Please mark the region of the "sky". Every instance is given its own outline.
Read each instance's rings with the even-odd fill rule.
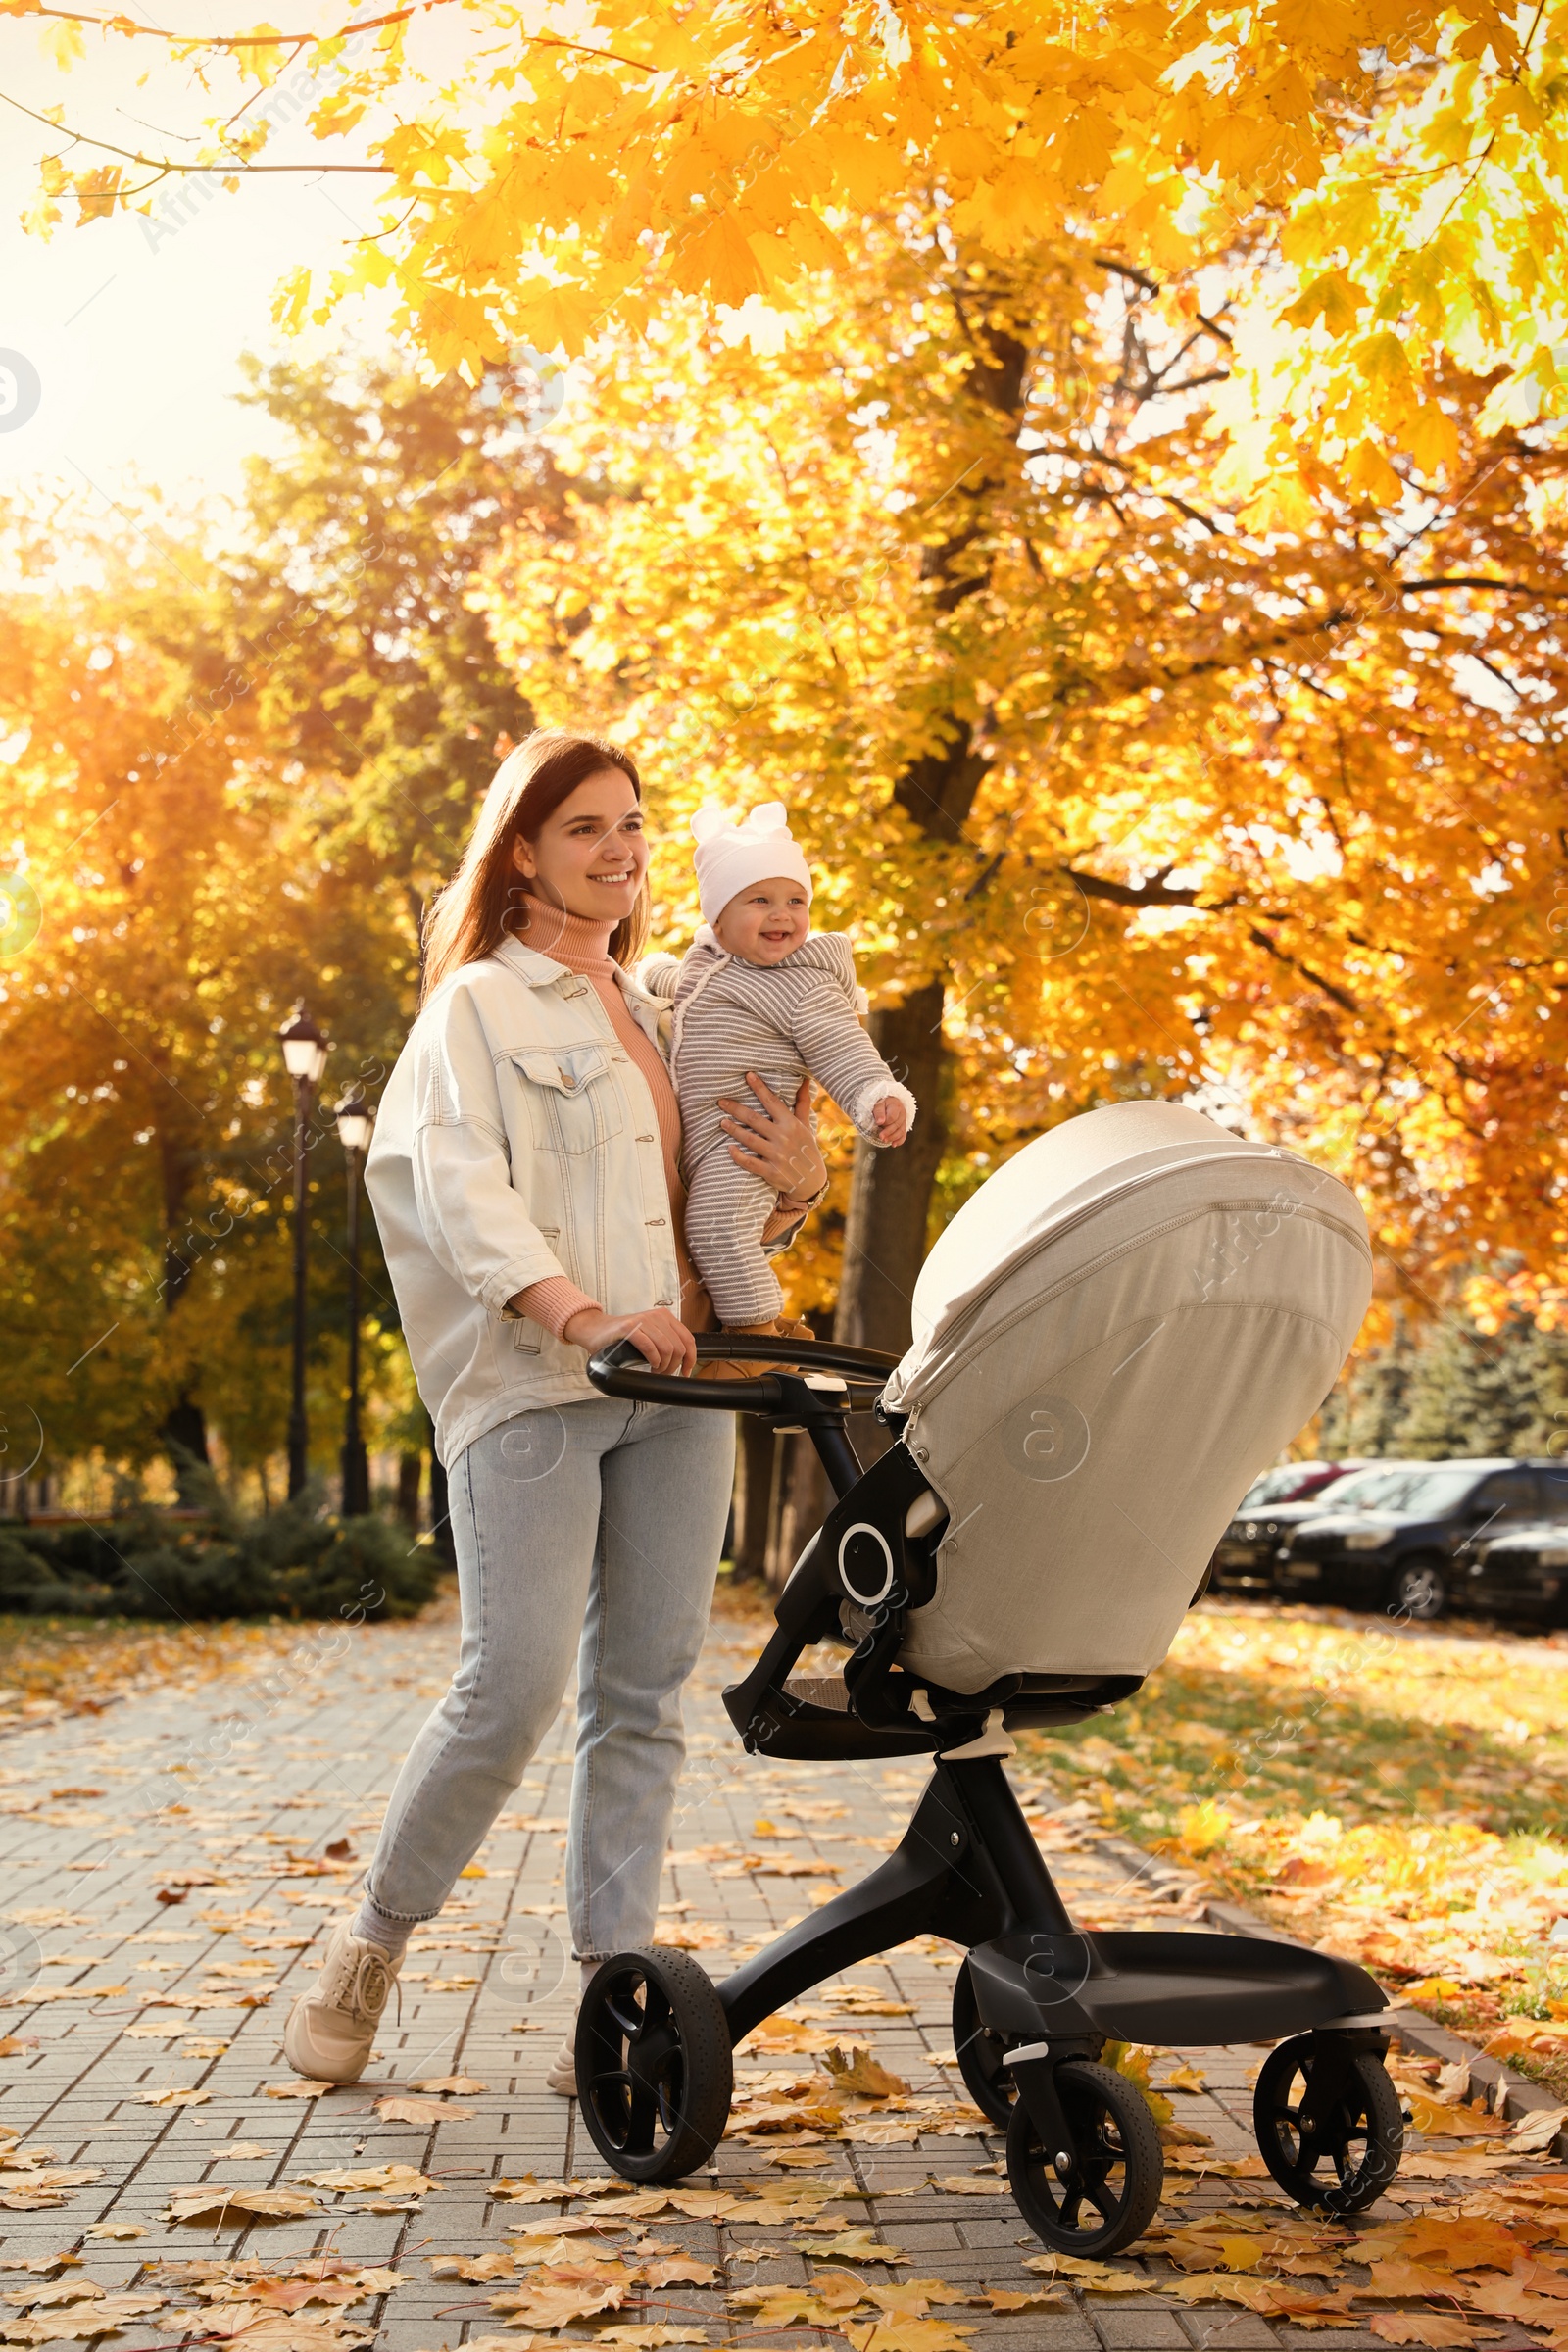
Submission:
[[[178,505],[238,492],[245,454],[280,445],[270,422],[234,402],[242,351],[299,356],[387,346],[386,322],[371,313],[287,338],[270,322],[274,285],[298,262],[327,268],[342,257],[345,243],[374,225],[365,180],[307,172],[243,182],[230,194],[210,178],[176,182],[152,219],[122,213],[80,228],[64,221],[48,241],[23,231],[19,217],[36,196],[38,156],[63,148],[60,134],[0,104],[0,494],[60,484],[113,504],[154,485]],[[144,152],[193,153],[205,103],[152,40],[104,44],[89,33],[87,58],[65,75],[42,53],[38,20],[0,18],[0,94],[33,109],[62,104],[67,125]],[[320,154],[304,135],[286,130],[268,156],[285,160]],[[75,167],[108,159],[78,149]]]

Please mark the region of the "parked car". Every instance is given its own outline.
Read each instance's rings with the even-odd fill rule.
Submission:
[[[1505,1615],[1522,1615],[1549,1622],[1568,1621],[1568,1523],[1561,1517],[1503,1531],[1494,1539],[1479,1541],[1464,1585],[1455,1589],[1455,1602]]]
[[[1365,1475],[1365,1465],[1313,1463],[1284,1465],[1264,1473],[1250,1489],[1214,1552],[1204,1589],[1270,1594],[1276,1590],[1276,1557],[1281,1541],[1295,1524],[1321,1511],[1329,1494],[1337,1501],[1351,1494],[1354,1481]],[[1292,1483],[1301,1471],[1311,1474],[1303,1486]],[[1390,1465],[1373,1465],[1380,1472]]]
[[[1384,1608],[1423,1620],[1439,1617],[1454,1590],[1468,1591],[1478,1544],[1541,1521],[1568,1521],[1568,1463],[1483,1458],[1413,1464],[1362,1474],[1354,1492],[1328,1490],[1321,1508],[1288,1529],[1276,1561],[1276,1591],[1283,1596],[1330,1601],[1360,1608]]]

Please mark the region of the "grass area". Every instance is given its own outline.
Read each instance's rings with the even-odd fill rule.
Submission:
[[[1242,1899],[1294,1935],[1354,1955],[1443,2022],[1484,2038],[1507,2016],[1568,2019],[1568,1945],[1546,1941],[1556,1918],[1568,1915],[1568,1653],[1543,1644],[1539,1663],[1503,1650],[1496,1637],[1437,1641],[1366,1621],[1204,1603],[1187,1619],[1166,1662],[1133,1701],[1092,1724],[1026,1741],[1061,1788],[1092,1803],[1104,1825],[1200,1867],[1213,1889]],[[1536,2059],[1553,2081],[1561,2060]]]

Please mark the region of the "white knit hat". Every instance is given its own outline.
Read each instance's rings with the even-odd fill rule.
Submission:
[[[690,821],[697,846],[695,857],[701,908],[705,921],[712,925],[732,899],[756,883],[772,878],[787,878],[802,884],[809,901],[812,891],[811,874],[803,851],[789,833],[786,804],[776,802],[760,806],[739,820],[734,810],[706,806]]]

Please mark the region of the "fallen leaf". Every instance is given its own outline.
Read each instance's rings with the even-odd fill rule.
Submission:
[[[1543,2152],[1551,2148],[1568,2118],[1568,2108],[1557,2106],[1527,2112],[1514,2127],[1508,2144],[1517,2154]]]
[[[61,2279],[42,2285],[6,2290],[5,2299],[31,2308],[54,2308],[102,2298],[106,2289],[91,2279]]]
[[[466,2114],[473,2111],[438,2098],[395,2095],[373,2101],[376,2113],[389,2123],[428,2124]]]
[[[982,2293],[993,2312],[999,2314],[1010,2314],[1023,2311],[1048,2311],[1062,2312],[1071,2310],[1072,2306],[1062,2298],[1046,2294],[1004,2290],[984,2289]]]
[[[776,2017],[765,2021],[736,2045],[739,2052],[755,2052],[760,2054],[821,2054],[834,2045],[832,2035],[821,2029],[791,2020]]]
[[[1264,2259],[1264,2245],[1258,2237],[1227,2235],[1213,2230],[1178,2230],[1172,2233],[1163,2249],[1173,2263],[1185,2271],[1204,2271],[1219,2269],[1236,2272],[1257,2269]]]
[[[482,2257],[444,2256],[432,2258],[430,2268],[432,2276],[458,2278],[466,2282],[486,2282],[514,2276],[514,2259],[510,2252],[499,2249]]]
[[[741,2290],[728,2299],[733,2307],[750,2312],[759,2328],[779,2328],[801,2326],[835,2327],[841,2325],[845,2310],[856,2305],[831,2304],[809,2288],[771,2285]]]
[[[1426,2262],[1442,2270],[1488,2268],[1510,2271],[1517,2260],[1528,2257],[1528,2248],[1517,2236],[1494,2221],[1456,2216],[1449,2212],[1423,2214],[1407,2221],[1393,2223],[1363,2232],[1358,2239],[1357,2258],[1371,2264],[1391,2258]]]
[[[137,2094],[137,2103],[160,2107],[189,2107],[209,2102],[213,2093],[206,2088],[171,2086],[161,2090],[145,2091]]]
[[[867,2325],[843,2325],[842,2331],[857,2352],[967,2352],[967,2339],[974,2329],[935,2319],[878,2321]]]
[[[1371,2332],[1392,2343],[1438,2347],[1469,2347],[1477,2341],[1474,2330],[1460,2317],[1425,2312],[1376,2314],[1369,2322]]]
[[[1102,2264],[1062,2253],[1049,2252],[1041,2255],[1023,2257],[1022,2267],[1050,2278],[1061,2275],[1088,2291],[1111,2293],[1147,2292],[1148,2280],[1137,2272],[1112,2270]],[[1182,2282],[1175,2281],[1178,2291]]]
[[[491,2309],[514,2314],[516,2324],[555,2330],[602,2311],[619,2309],[634,2291],[637,2277],[620,2265],[584,2264],[552,2266],[524,2284],[491,2299]]]
[[[617,2326],[596,2332],[594,2344],[631,2348],[629,2352],[647,2352],[647,2348],[677,2344],[708,2343],[707,2330],[700,2323],[694,2327],[662,2323],[656,2324]]]
[[[1446,2296],[1466,2300],[1469,2291],[1448,2272],[1409,2260],[1373,2260],[1369,2266],[1369,2285],[1355,2291],[1370,2296],[1385,2296],[1396,2300],[1423,2295]]]
[[[1511,2277],[1507,2278],[1492,2278],[1463,2290],[1461,2296],[1467,2307],[1496,2319],[1511,2320],[1530,2327],[1561,2327],[1565,2321],[1560,2302],[1532,2291],[1522,2279]]]
[[[1173,2292],[1191,2304],[1216,2300],[1237,2304],[1261,2316],[1330,2315],[1345,2323],[1349,2317],[1342,2298],[1314,2295],[1266,2278],[1212,2271],[1162,2283],[1164,2291]]]
[[[464,2075],[417,2079],[412,2084],[413,2090],[433,2093],[473,2094],[485,2091],[489,2086],[480,2080]]]
[[[388,2190],[407,2195],[422,2194],[436,2187],[436,2183],[413,2166],[393,2162],[379,2165],[331,2169],[299,2176],[303,2185],[344,2191]]]
[[[166,2220],[182,2223],[216,2215],[220,2221],[227,2211],[264,2219],[303,2218],[318,2209],[318,2199],[294,2191],[207,2184],[171,2191]]]
[[[969,2175],[965,2176],[952,2176],[933,2180],[932,2184],[937,2189],[956,2195],[1009,2195],[1009,2183],[1000,2179]]]
[[[306,2079],[293,2079],[264,2086],[266,2096],[276,2099],[303,2098],[316,2098],[337,2086],[328,2082]]]
[[[840,2047],[834,2045],[822,2056],[821,2063],[839,2092],[878,2098],[911,2096],[912,2085],[880,2065],[867,2050],[854,2045],[847,2058]]]
[[[1411,2091],[1408,2098],[1412,2123],[1415,2130],[1428,2137],[1498,2137],[1509,2129],[1503,2119],[1461,2105],[1447,2105]]]
[[[673,2258],[644,2264],[644,2278],[648,2286],[660,2288],[681,2283],[702,2286],[713,2284],[719,2275],[715,2266],[689,2255],[680,2255]]]
[[[1201,2092],[1206,2086],[1206,2079],[1201,2072],[1190,2065],[1183,2063],[1174,2068],[1162,2078],[1157,2087],[1163,2091],[1178,2090],[1186,2092]]]
[[[908,2259],[903,2250],[879,2240],[872,2230],[865,2229],[842,2230],[824,2241],[808,2239],[792,2241],[798,2249],[820,2255],[835,2254],[858,2260],[871,2260],[891,2264],[903,2263]]]
[[[89,2226],[82,2234],[87,2238],[117,2241],[129,2241],[139,2239],[147,2233],[141,2226],[122,2223],[102,2222]]]

